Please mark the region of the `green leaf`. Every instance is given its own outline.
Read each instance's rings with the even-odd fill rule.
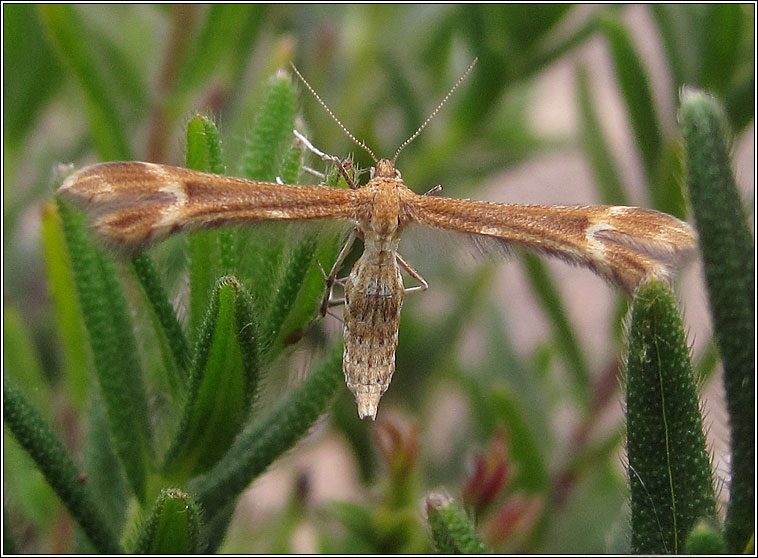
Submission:
[[[82,410],[84,405],[91,379],[88,373],[89,364],[82,315],[76,296],[76,287],[72,268],[68,257],[62,225],[57,205],[48,203],[42,210],[41,233],[41,240],[43,256],[45,260],[47,285],[54,308],[57,332],[62,342],[63,372],[67,392],[76,408]]]
[[[98,509],[103,516],[108,518],[110,526],[116,533],[121,534],[129,512],[129,507],[123,504],[129,500],[130,492],[130,487],[121,466],[112,441],[106,412],[102,398],[96,390],[92,390],[87,401],[87,434],[86,445],[84,449],[84,467],[87,472],[86,484],[96,501]]]
[[[190,325],[193,332],[199,327],[216,279],[225,274],[233,272],[234,253],[236,248],[235,233],[228,231],[198,231],[190,235],[188,243],[190,290]],[[220,174],[226,172],[222,159],[221,146],[218,129],[209,117],[197,114],[187,125],[186,167],[191,169]]]
[[[6,306],[3,310],[3,371],[8,374],[27,392],[33,394],[30,398],[32,402],[48,419],[53,416],[53,392],[44,376],[33,341],[31,334],[23,323],[21,316],[16,310]]]
[[[31,4],[3,4],[3,71],[4,75],[3,96],[3,127],[6,146],[18,145],[36,122],[37,118],[51,97],[59,88],[62,81],[62,68],[45,40],[35,6]]]
[[[3,404],[4,422],[9,428],[18,442],[32,457],[50,485],[56,492],[97,550],[104,554],[117,554],[121,552],[117,539],[106,522],[99,515],[94,501],[80,480],[79,471],[47,423],[43,420],[17,387],[6,377],[3,386]]]
[[[439,554],[483,554],[488,552],[484,544],[476,532],[473,524],[462,508],[449,497],[438,493],[429,493],[426,498],[426,508],[428,522],[431,528],[432,539]]]
[[[142,525],[133,552],[137,554],[159,555],[164,554],[182,555],[195,554],[203,552],[200,535],[201,529],[201,510],[190,495],[178,489],[163,489],[155,502],[150,514]]]
[[[100,159],[104,161],[132,159],[131,152],[124,131],[125,129],[120,119],[106,81],[98,69],[91,48],[88,31],[75,7],[67,5],[49,4],[38,7],[40,17],[44,24],[48,38],[57,51],[59,56],[74,74],[84,92],[85,106],[89,119],[91,134]]]
[[[264,233],[260,230],[242,232],[240,243],[246,247],[241,273],[250,279],[249,283],[264,312],[261,330],[264,340],[266,359],[273,359],[293,337],[298,337],[302,329],[313,317],[318,299],[323,292],[323,278],[313,255],[324,265],[328,265],[332,253],[324,255],[324,247],[334,247],[336,235],[325,234],[319,235],[298,226],[276,225],[277,235]],[[263,101],[256,117],[243,159],[242,172],[245,177],[272,182],[278,178],[287,183],[297,183],[303,158],[300,150],[292,145],[296,103],[295,88],[288,74],[281,71],[268,81]]]
[[[280,71],[268,81],[265,95],[255,119],[252,133],[248,140],[247,150],[244,156],[242,172],[244,177],[270,182],[274,182],[279,174],[282,164],[289,156],[293,135],[294,122],[296,110],[296,92],[291,79],[286,72]]]
[[[267,315],[263,322],[262,332],[265,336],[263,343],[266,353],[275,354],[272,350],[274,344],[277,340],[281,333],[290,333],[282,330],[282,326],[294,305],[298,294],[308,271],[316,249],[316,235],[309,235],[292,247],[285,259],[285,265],[272,300],[269,304]]]
[[[169,373],[176,371],[180,377],[170,383],[184,385],[186,381],[190,355],[187,341],[174,309],[162,284],[151,258],[145,252],[135,255],[131,260],[132,268],[143,289],[163,335],[167,338],[175,366],[168,367]]]
[[[686,220],[686,207],[683,190],[684,160],[682,145],[678,139],[674,139],[664,142],[659,162],[650,192],[652,207],[681,219]]]
[[[746,76],[735,84],[734,88],[726,95],[724,102],[735,130],[740,132],[752,122],[755,118],[754,108],[755,104],[755,75],[751,71],[750,75]]]
[[[175,106],[181,106],[181,100],[188,94],[205,83],[212,74],[218,72],[219,66],[224,64],[228,58],[239,58],[238,46],[249,41],[251,34],[254,38],[256,25],[266,10],[265,6],[215,4],[208,7],[200,32],[189,50],[174,88]]]
[[[732,173],[722,109],[716,100],[699,91],[685,91],[679,116],[686,146],[687,183],[699,238],[716,339],[724,367],[724,381],[731,428],[731,474],[730,501],[727,513],[725,537],[729,552],[742,552],[753,532],[755,484],[755,389],[755,291],[754,244]]]
[[[187,124],[186,166],[191,169],[220,174],[225,173],[219,131],[213,121],[206,115],[198,114]]]
[[[7,506],[3,506],[3,527],[2,542],[3,550],[6,555],[11,555],[20,554],[11,529],[10,521],[8,515],[8,510]]]
[[[220,279],[199,334],[190,376],[189,390],[182,420],[177,434],[167,456],[164,467],[173,478],[183,481],[208,469],[226,452],[248,415],[257,385],[259,373],[257,339],[251,299],[241,284],[233,277]]]
[[[612,205],[628,205],[627,196],[616,164],[611,153],[596,112],[590,90],[590,85],[586,67],[582,66],[579,70],[578,77],[578,95],[581,118],[581,137],[585,152],[588,157],[602,203]]]
[[[209,553],[215,553],[224,541],[227,530],[234,516],[236,505],[236,501],[232,501],[216,513],[215,516],[209,518],[207,514],[203,514],[204,522],[204,527],[201,536],[204,546],[204,552]]]
[[[639,288],[632,305],[626,368],[627,382],[627,444],[629,479],[631,490],[632,552],[647,554],[683,552],[685,538],[699,518],[716,518],[716,511],[709,457],[706,448],[695,382],[689,358],[689,348],[671,289],[659,281],[655,280]]]
[[[78,296],[94,359],[98,380],[106,408],[115,449],[135,494],[141,501],[145,495],[147,460],[151,453],[151,434],[148,418],[147,405],[140,363],[130,317],[113,260],[94,245],[87,235],[82,214],[59,200],[59,209],[76,283]]]
[[[345,529],[350,533],[351,537],[363,542],[368,547],[367,551],[376,550],[376,527],[372,510],[365,506],[358,503],[350,502],[333,501],[326,504],[325,512],[328,516],[336,518]]]
[[[194,492],[204,508],[209,519],[233,501],[240,493],[272,463],[295,443],[313,424],[320,414],[324,412],[343,379],[342,364],[342,348],[340,343],[328,355],[319,368],[315,371],[277,407],[264,418],[246,426],[227,453],[209,472],[194,483]]]
[[[240,170],[242,176],[251,179],[272,182],[282,176],[283,166],[292,164],[291,150],[296,109],[296,92],[290,76],[282,70],[269,79],[265,87],[264,97],[255,116],[253,127],[247,139]],[[286,231],[289,225],[278,224],[269,228],[280,234],[259,230],[240,230],[238,244],[246,247],[244,257],[241,261],[241,277],[247,278],[255,299],[261,302],[263,311],[268,311],[267,305],[274,298],[280,274],[287,264],[282,260],[289,236]]]
[[[584,354],[566,314],[565,309],[558,290],[547,270],[545,264],[539,257],[529,253],[522,253],[521,259],[533,290],[539,301],[542,308],[553,324],[553,335],[556,343],[566,362],[573,381],[573,388],[575,396],[584,409],[588,408],[591,398],[591,385],[589,369]]]
[[[513,463],[517,464],[513,484],[528,491],[545,490],[549,483],[549,477],[545,461],[535,437],[534,430],[526,420],[527,415],[517,397],[502,390],[495,390],[490,394],[492,410],[497,418],[497,424],[506,425],[509,438],[509,450],[512,454]]]
[[[52,527],[60,516],[63,507],[59,498],[38,468],[29,453],[15,441],[10,428],[3,431],[3,481],[6,487],[7,495],[4,507],[10,510],[16,521],[20,520],[35,527],[42,533],[49,536]]]
[[[613,15],[605,14],[600,19],[601,28],[610,48],[615,73],[627,111],[646,175],[651,184],[657,168],[659,153],[663,143],[647,74],[625,27]]]
[[[724,94],[730,84],[735,68],[741,61],[740,52],[744,23],[743,6],[736,4],[716,4],[705,6],[706,11],[704,19],[707,23],[707,32],[703,34],[704,43],[702,47],[702,75],[698,85],[714,93]]]
[[[720,529],[708,521],[700,521],[687,536],[684,549],[684,553],[690,555],[712,555],[727,554],[726,544]]]
[[[691,10],[686,10],[687,6],[668,4],[650,4],[649,8],[656,24],[661,38],[663,49],[672,77],[672,99],[676,94],[679,87],[689,79],[694,79],[694,73],[695,56],[691,49],[686,49],[682,35],[686,34],[686,42],[691,41],[696,28],[693,24],[695,17]]]

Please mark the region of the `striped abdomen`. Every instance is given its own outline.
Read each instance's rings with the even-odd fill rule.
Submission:
[[[404,294],[402,279],[394,252],[385,250],[375,252],[367,250],[356,263],[345,283],[344,342],[343,367],[347,385],[355,396],[360,418],[370,417],[375,418],[380,398],[389,386],[395,367],[395,353],[398,341],[398,329]]]

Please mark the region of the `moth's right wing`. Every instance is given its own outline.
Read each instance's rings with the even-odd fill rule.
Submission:
[[[72,201],[87,213],[94,229],[110,247],[121,252],[134,252],[180,231],[204,229],[270,220],[353,219],[358,204],[354,190],[319,186],[295,186],[255,181],[143,162],[109,162],[86,167],[74,173],[65,180],[58,192],[64,198]]]
[[[695,252],[696,234],[689,225],[669,215],[648,209],[616,206],[560,206],[516,205],[408,194],[405,200],[409,221],[417,224],[469,234],[481,239],[491,239],[505,247],[514,246],[551,255],[589,268],[631,294],[641,282],[652,275],[666,281],[679,261]]]

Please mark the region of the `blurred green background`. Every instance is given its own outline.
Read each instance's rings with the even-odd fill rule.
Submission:
[[[420,125],[476,56],[475,70],[425,132],[405,150],[397,163],[407,184],[420,194],[441,183],[444,195],[518,203],[626,203],[661,209],[686,219],[676,112],[679,89],[686,84],[704,88],[723,100],[734,136],[736,173],[749,208],[754,203],[754,5],[575,6],[570,5],[234,6],[37,6],[3,5],[3,261],[4,361],[24,365],[3,371],[21,379],[75,456],[83,455],[88,435],[86,413],[71,403],[90,388],[91,377],[83,374],[77,383],[63,376],[60,332],[49,301],[48,271],[40,254],[40,214],[52,197],[51,178],[57,163],[134,159],[181,165],[186,122],[197,112],[210,112],[220,125],[228,173],[234,175],[267,79],[292,61],[344,124],[380,156],[389,156]],[[451,236],[422,233],[401,244],[403,254],[430,283],[428,292],[408,298],[402,321],[395,379],[382,404],[377,425],[359,422],[346,388],[326,419],[242,499],[222,552],[424,551],[421,494],[438,486],[461,498],[476,455],[504,444],[510,479],[479,522],[486,540],[495,550],[534,552],[625,552],[627,519],[618,374],[626,300],[588,272],[527,256],[474,258]],[[4,505],[22,551],[65,552],[75,549],[73,522],[12,444],[6,444]],[[348,519],[356,511],[333,502],[348,502],[371,509],[392,471],[390,455],[412,445],[418,533],[376,544]],[[684,272],[680,290],[698,369],[706,380],[718,376],[697,263]],[[371,164],[300,84],[303,127],[317,148],[342,156],[352,152],[362,167]],[[719,381],[704,381],[714,461],[725,464],[724,414],[718,403]],[[303,355],[296,350],[276,368],[295,382]],[[330,335],[340,335],[338,322],[319,324]]]

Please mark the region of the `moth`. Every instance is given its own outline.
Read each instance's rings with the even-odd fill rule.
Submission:
[[[343,365],[347,386],[355,396],[359,417],[375,419],[380,399],[388,387],[394,372],[401,309],[406,293],[428,289],[428,282],[397,252],[401,234],[410,224],[462,233],[557,257],[588,268],[631,294],[644,280],[653,277],[668,280],[679,261],[693,252],[697,238],[689,225],[669,215],[638,207],[517,205],[441,197],[434,188],[421,196],[406,186],[395,164],[400,153],[427,125],[473,68],[473,63],[419,129],[399,147],[392,159],[379,159],[342,124],[295,68],[295,72],[344,132],[372,157],[375,164],[365,185],[354,185],[339,160],[306,145],[324,158],[334,160],[352,188],[268,183],[143,162],[109,162],[86,167],[68,177],[57,192],[86,211],[96,233],[112,248],[123,253],[138,251],[179,232],[269,221],[339,220],[351,224],[354,229],[326,280],[326,294],[321,308],[324,314],[335,282],[344,286],[344,342]],[[337,274],[355,239],[362,238],[365,249],[346,278],[337,281]],[[405,271],[419,283],[415,286],[405,287],[401,271]]]

